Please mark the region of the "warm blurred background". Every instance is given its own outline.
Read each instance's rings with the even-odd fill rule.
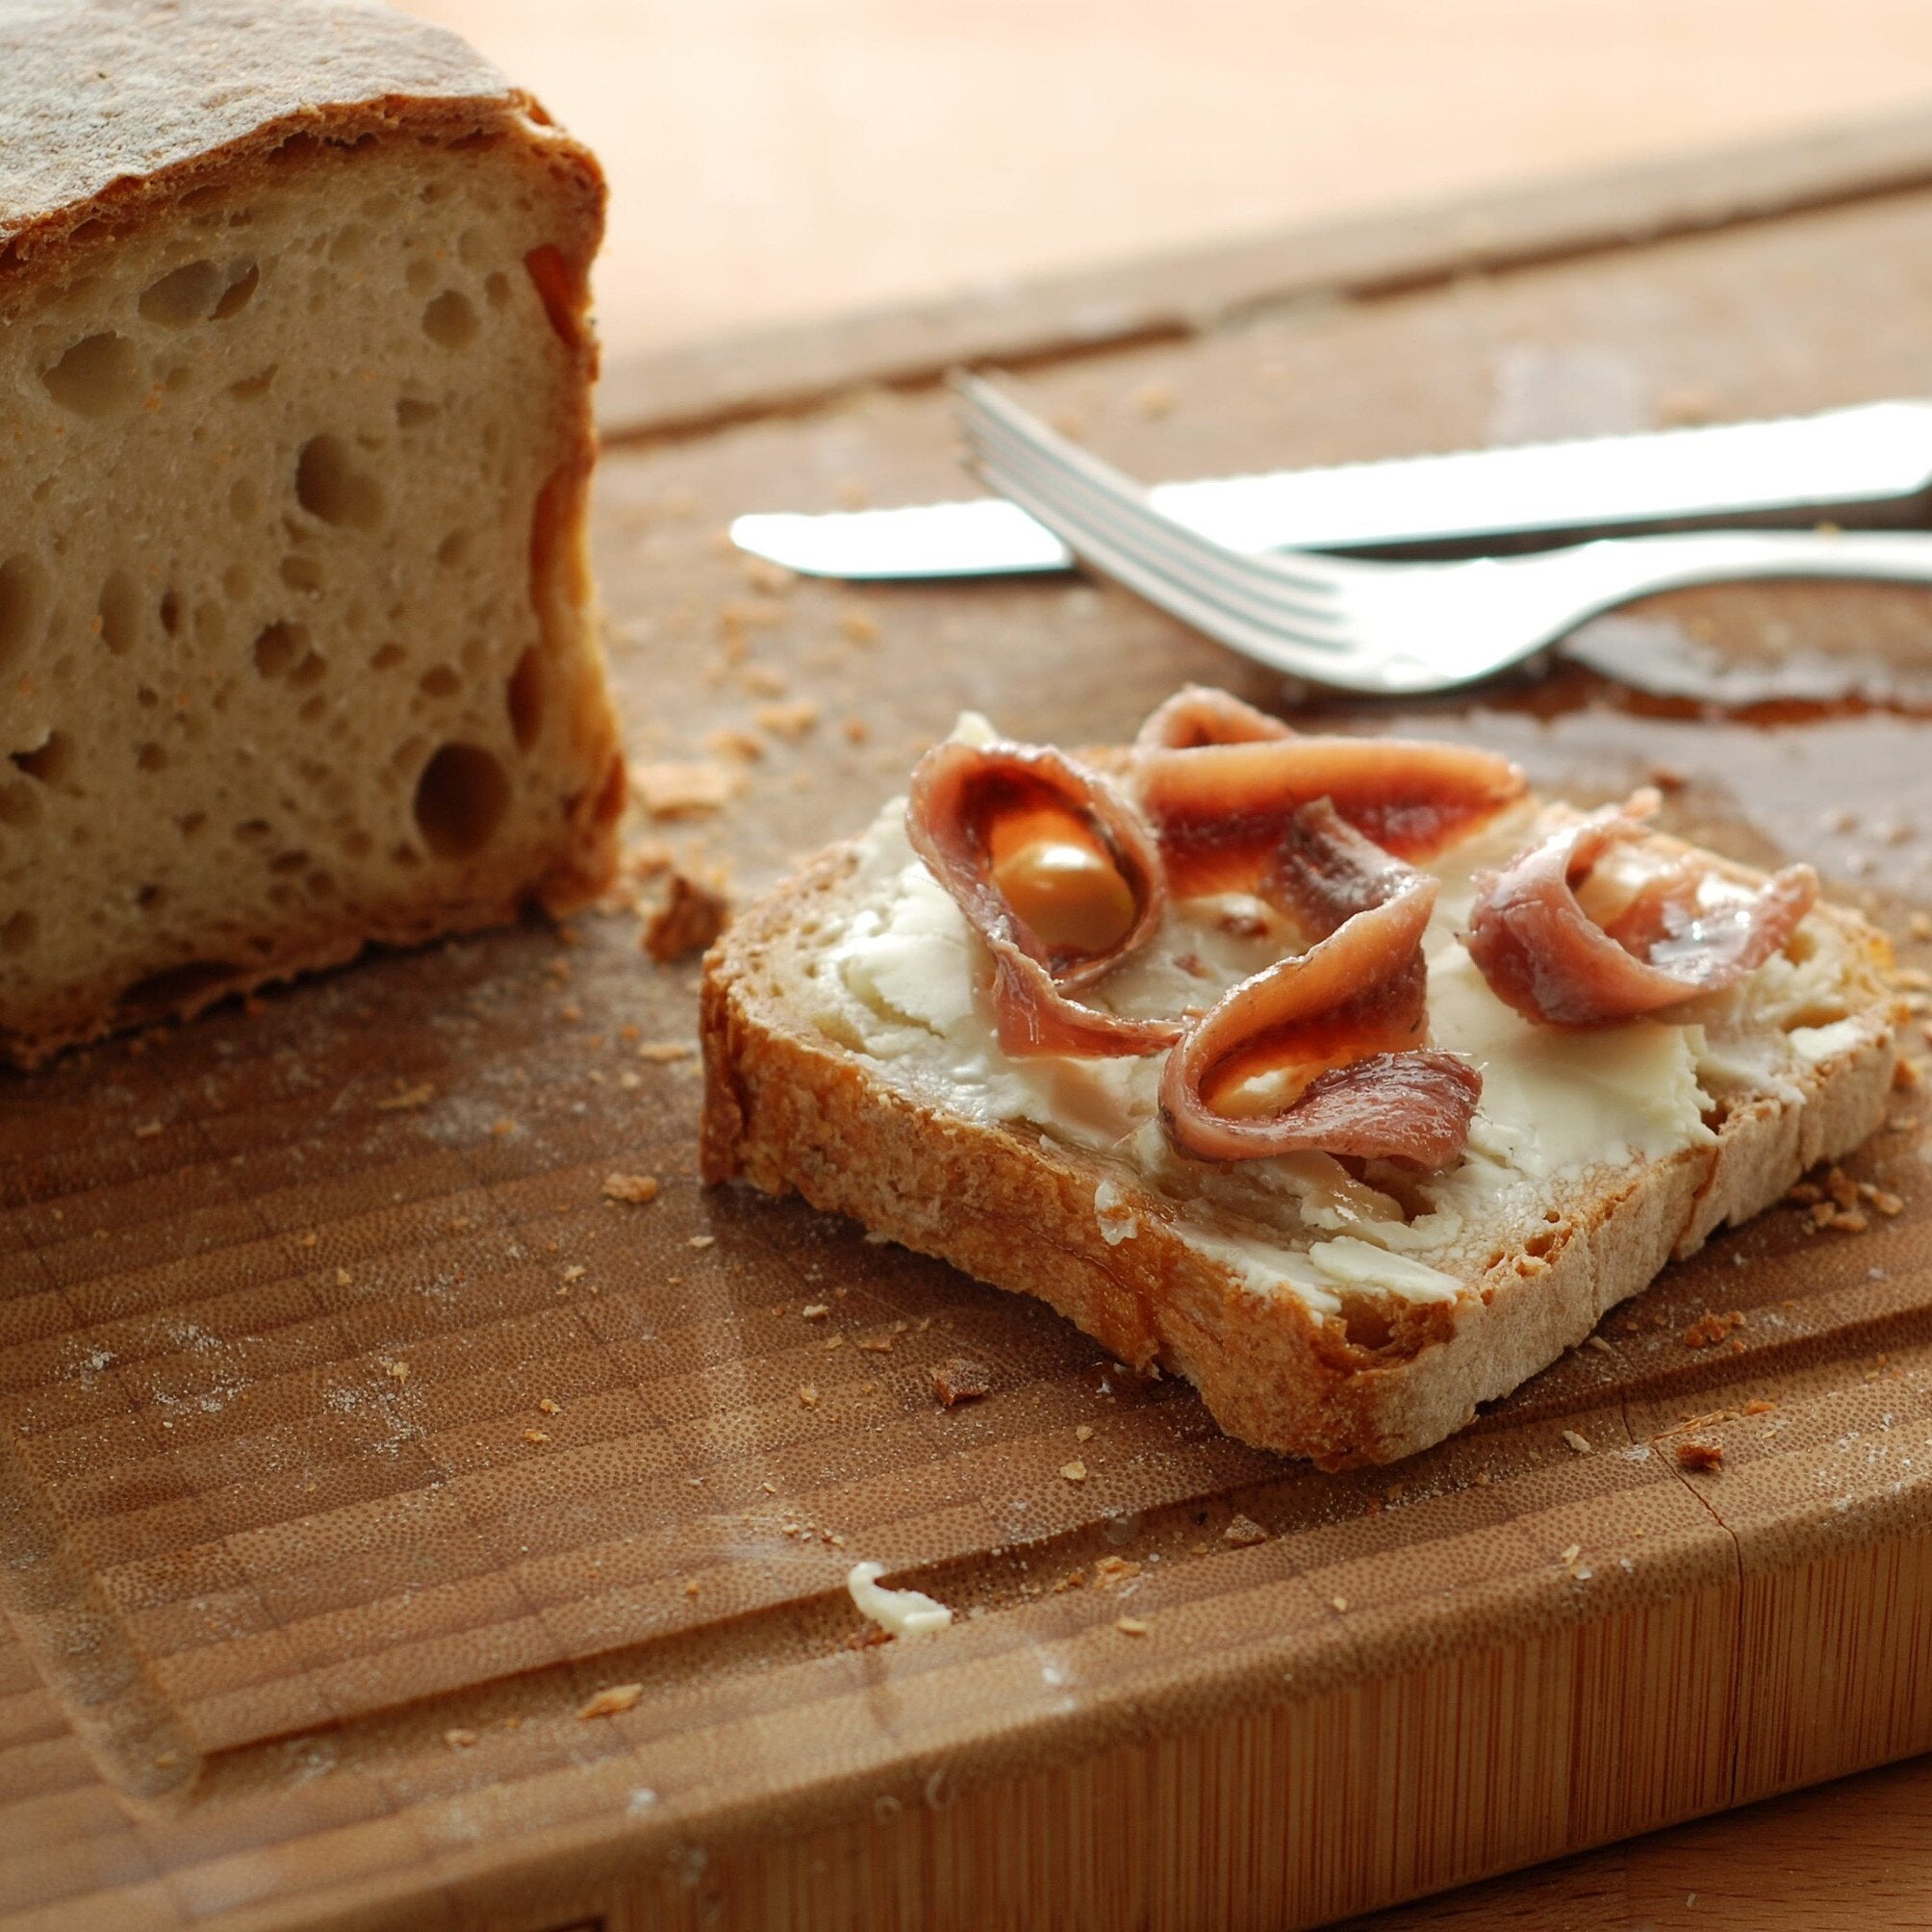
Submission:
[[[599,301],[606,343],[620,353],[1372,208],[1904,109],[1932,100],[1932,4],[1922,0],[403,0],[415,12],[457,27],[603,155],[615,192]]]

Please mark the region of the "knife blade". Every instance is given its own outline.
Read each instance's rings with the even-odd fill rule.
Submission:
[[[1614,436],[1155,485],[1149,493],[1156,507],[1232,547],[1252,552],[1289,547],[1359,552],[1458,554],[1572,542],[1588,535],[1724,523],[1909,524],[1932,511],[1932,401],[1878,401],[1804,417]],[[739,547],[805,574],[857,581],[1006,574],[1065,570],[1074,560],[1059,541],[1017,506],[995,497],[886,509],[825,514],[759,513],[737,517],[729,532]]]

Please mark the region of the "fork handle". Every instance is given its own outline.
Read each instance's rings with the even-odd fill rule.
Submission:
[[[1577,547],[1572,555],[1577,577],[1601,575],[1605,597],[1619,602],[1640,595],[1723,580],[1802,577],[1873,579],[1932,583],[1932,533],[1721,531],[1672,533],[1603,539]],[[1520,559],[1527,566],[1537,562],[1533,554]],[[1520,561],[1501,559],[1504,569]]]

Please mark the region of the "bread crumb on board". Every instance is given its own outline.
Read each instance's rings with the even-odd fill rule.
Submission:
[[[935,1398],[943,1408],[952,1409],[959,1404],[986,1397],[991,1391],[991,1373],[984,1365],[964,1357],[955,1357],[932,1368],[930,1372]]]
[[[672,820],[700,816],[715,812],[732,801],[745,785],[742,770],[712,760],[634,762],[629,773],[633,792],[643,809],[655,820]]]
[[[702,879],[680,868],[670,871],[659,902],[644,915],[641,949],[660,964],[671,963],[705,949],[717,939],[729,922],[731,903],[720,878]]]
[[[1678,1443],[1675,1447],[1675,1457],[1680,1466],[1691,1471],[1716,1471],[1721,1468],[1725,1455],[1720,1444],[1710,1441],[1694,1439]]]
[[[1145,1619],[1129,1615],[1116,1617],[1114,1627],[1124,1634],[1139,1637],[1150,1634],[1151,1626]]]
[[[642,1701],[645,1688],[636,1682],[608,1687],[597,1691],[579,1709],[576,1715],[580,1720],[590,1720],[611,1716],[631,1711]]]
[[[1735,1330],[1746,1325],[1746,1318],[1741,1310],[1735,1309],[1720,1313],[1708,1313],[1686,1328],[1679,1336],[1683,1346],[1691,1349],[1704,1349],[1719,1343]]]
[[[1237,1513],[1225,1527],[1222,1534],[1225,1541],[1239,1547],[1254,1546],[1268,1540],[1268,1532],[1260,1525],[1246,1515]]]
[[[613,1172],[606,1176],[601,1184],[601,1194],[614,1201],[640,1204],[655,1201],[660,1192],[660,1183],[654,1176]]]

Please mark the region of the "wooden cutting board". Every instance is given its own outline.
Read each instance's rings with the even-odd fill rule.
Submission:
[[[1851,1172],[1904,1204],[1859,1233],[1816,1233],[1795,1207],[1716,1241],[1462,1436],[1400,1467],[1328,1478],[1224,1438],[1184,1385],[1126,1376],[1057,1317],[801,1208],[696,1182],[695,967],[644,960],[628,910],[364,964],[0,1086],[0,1912],[33,1927],[1308,1925],[1932,1746],[1932,1190],[1912,1091]],[[1277,687],[1123,596],[1072,579],[854,592],[748,573],[719,536],[737,509],[913,499],[958,489],[942,401],[918,390],[613,450],[598,488],[597,555],[635,760],[727,766],[741,790],[719,811],[635,828],[748,891],[867,816],[963,706],[1028,737],[1110,740],[1186,677],[1280,702]],[[1932,191],[1903,187],[1818,211],[1341,300],[1261,306],[1205,334],[1032,369],[1041,405],[1136,470],[1177,475],[1464,445],[1492,435],[1815,408],[1927,387]],[[1932,958],[1932,593],[1764,585],[1658,600],[1583,647],[1641,669],[1643,692],[1567,661],[1466,701],[1324,719],[1481,739],[1582,797],[1661,778],[1674,825],[1750,860],[1803,856],[1897,935],[1908,963]],[[842,1580],[866,1556],[955,1607],[945,1639],[866,1647]],[[928,1371],[961,1352],[993,1365],[988,1400],[942,1412]],[[1722,1445],[1721,1469],[1687,1473],[1673,1450],[1687,1436]],[[608,1199],[612,1173],[658,1177],[651,1203]]]

